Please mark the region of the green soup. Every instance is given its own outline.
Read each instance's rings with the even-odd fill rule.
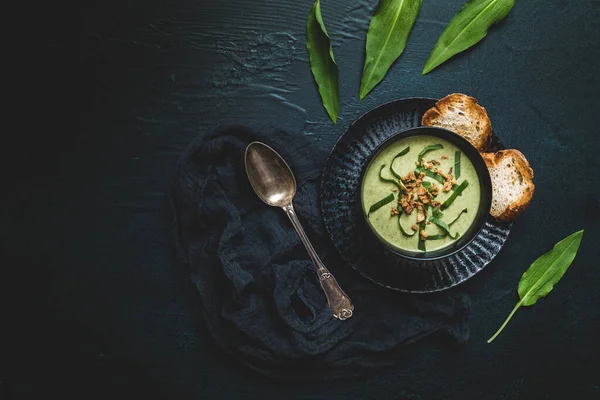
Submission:
[[[403,138],[387,145],[371,162],[368,166],[363,179],[361,192],[363,209],[372,229],[383,242],[395,250],[416,252],[438,250],[450,245],[466,232],[475,220],[480,201],[480,187],[478,175],[472,163],[460,149],[449,141],[433,136],[422,135]],[[419,161],[419,154],[429,146],[430,150],[425,153]],[[417,224],[418,216],[426,219]],[[393,159],[393,172],[389,169]]]

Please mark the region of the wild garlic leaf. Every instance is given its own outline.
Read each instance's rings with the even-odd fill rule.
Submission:
[[[380,0],[376,9],[371,19],[367,34],[366,45],[366,55],[359,95],[361,100],[382,80],[391,66],[404,50],[410,32],[420,10],[422,0]]]
[[[511,10],[516,0],[469,0],[452,20],[441,35],[433,49],[426,63],[422,74],[425,75],[444,62],[455,55],[469,48],[477,43],[487,35],[490,26],[502,20]]]
[[[520,299],[508,317],[499,329],[488,341],[489,344],[497,337],[507,324],[517,310],[522,306],[532,306],[541,298],[546,296],[560,280],[571,264],[576,255],[580,245],[584,231],[582,230],[572,234],[566,238],[557,243],[551,251],[538,258],[527,270],[523,275],[518,286],[518,292]]]
[[[323,105],[335,125],[339,114],[340,104],[339,85],[338,80],[339,70],[334,58],[331,42],[321,15],[320,0],[316,0],[308,16],[306,30],[306,43],[311,71],[317,84]]]

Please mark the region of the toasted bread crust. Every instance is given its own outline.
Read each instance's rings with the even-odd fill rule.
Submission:
[[[426,111],[422,118],[422,126],[437,126],[451,130],[467,139],[478,151],[483,152],[487,150],[492,136],[492,129],[491,122],[484,107],[478,104],[477,99],[460,93],[453,93],[439,100],[433,107]],[[460,103],[464,104],[465,110],[469,115],[474,123],[478,123],[478,130],[473,129],[456,127],[449,126],[441,121],[444,115],[456,113],[455,106]]]
[[[507,206],[505,210],[501,213],[492,209],[489,213],[499,222],[510,222],[514,220],[525,211],[531,201],[535,190],[535,186],[533,182],[534,175],[533,171],[524,155],[519,151],[515,149],[508,149],[499,151],[495,153],[482,153],[481,155],[490,170],[496,168],[505,157],[512,157],[515,162],[514,166],[526,184],[526,188],[522,192],[520,197]],[[494,192],[500,188],[495,187]]]

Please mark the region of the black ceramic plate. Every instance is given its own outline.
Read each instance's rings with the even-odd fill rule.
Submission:
[[[345,260],[357,271],[372,281],[389,288],[406,292],[425,293],[447,289],[467,280],[488,265],[501,249],[510,232],[511,224],[498,224],[489,216],[479,234],[464,248],[448,257],[436,260],[407,260],[393,253],[371,235],[362,221],[359,196],[361,172],[378,145],[394,134],[420,125],[421,118],[424,112],[435,104],[436,99],[420,98],[409,98],[384,104],[368,112],[352,123],[335,144],[326,162],[321,183],[321,206],[325,225],[334,245]]]

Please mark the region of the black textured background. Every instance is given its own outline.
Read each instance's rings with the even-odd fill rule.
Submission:
[[[280,398],[531,399],[598,398],[600,391],[600,314],[599,107],[600,3],[596,0],[518,0],[510,15],[481,44],[422,78],[419,74],[438,35],[461,6],[463,0],[425,1],[404,55],[381,84],[361,103],[357,97],[368,19],[377,1],[323,0],[323,11],[340,69],[342,109],[338,126],[332,125],[321,106],[310,75],[304,43],[304,24],[312,3],[308,0],[253,1],[147,0],[26,3],[20,12],[5,12],[7,22],[20,24],[4,37],[12,44],[6,48],[4,84],[11,104],[2,133],[2,206],[0,210],[2,321],[0,396],[26,398],[59,393],[66,398],[108,398],[127,394],[147,398]],[[503,251],[488,269],[464,286],[474,300],[469,344],[449,351],[423,345],[410,367],[388,369],[366,379],[320,383],[285,383],[264,378],[242,367],[219,351],[200,323],[194,307],[185,296],[169,250],[164,192],[174,162],[191,140],[224,124],[244,124],[260,131],[279,127],[311,137],[325,154],[349,122],[380,103],[409,96],[439,97],[457,91],[472,94],[488,109],[496,132],[507,146],[523,150],[535,170],[537,189],[532,206],[516,223]],[[527,266],[562,237],[584,227],[586,231],[578,258],[555,290],[533,308],[520,310],[502,335],[491,346],[484,343],[516,303],[516,283]]]

